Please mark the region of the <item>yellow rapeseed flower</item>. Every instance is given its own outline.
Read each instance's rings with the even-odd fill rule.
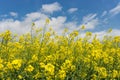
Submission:
[[[4,65],[3,67],[3,64],[0,63],[0,70],[3,69]]]
[[[37,55],[33,55],[32,58],[33,61],[37,61],[38,59]]]
[[[98,74],[100,77],[101,78],[106,78],[108,74],[107,75],[107,71],[105,67],[99,67],[98,70]]]
[[[22,60],[18,59],[16,59],[11,62],[13,63],[11,63],[15,70],[16,68],[17,70],[21,67],[22,63]]]
[[[92,36],[92,32],[86,32],[86,36]]]
[[[114,78],[118,77],[118,71],[117,70],[113,70],[112,73],[112,78]]]
[[[20,79],[24,78],[20,75],[18,75],[18,78]]]
[[[84,24],[83,26],[82,24],[81,29],[84,30],[85,28]]]
[[[49,18],[47,18],[45,23],[47,24],[51,23],[50,22]]]
[[[50,64],[52,63],[47,63],[49,64],[45,65],[45,71],[49,72],[51,75],[54,75],[54,69],[55,71],[54,67],[55,69],[54,65]]]
[[[63,70],[59,70],[59,71],[58,75],[61,80],[64,80],[66,76],[66,72]]]
[[[38,73],[34,75],[33,78],[38,79],[43,76],[42,75],[40,72],[36,72]]]
[[[25,69],[25,71],[32,72],[34,69],[35,68],[31,65],[28,65]]]
[[[13,65],[9,62],[7,62],[7,68],[9,69],[13,69]]]
[[[2,61],[4,60],[0,58],[0,63],[4,62]]]
[[[45,64],[42,62],[38,65],[40,65],[40,68],[45,68]]]
[[[112,31],[111,27],[108,31],[108,33],[111,33]]]

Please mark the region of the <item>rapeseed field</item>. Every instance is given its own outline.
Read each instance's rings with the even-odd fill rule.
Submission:
[[[45,26],[42,28],[35,28],[35,23],[33,23],[31,29],[30,33],[24,34],[19,36],[19,35],[14,34],[10,31],[8,30],[2,33],[0,33],[0,79],[3,80],[120,80],[120,36],[106,36],[101,40],[97,39],[97,35],[93,36],[91,32],[86,32],[86,33],[85,37],[79,37],[79,33],[80,34],[78,30],[74,30],[73,32],[68,33],[68,31],[66,28],[63,32],[63,34],[59,35],[51,28],[50,29],[47,25],[49,24],[49,19],[47,19],[46,22]],[[83,26],[79,29],[81,30],[85,29],[85,26]],[[109,30],[108,33],[112,31],[113,30]],[[50,30],[46,30],[46,28],[48,29]]]

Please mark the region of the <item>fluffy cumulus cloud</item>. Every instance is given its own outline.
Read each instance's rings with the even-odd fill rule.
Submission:
[[[18,20],[10,19],[4,19],[0,21],[0,32],[2,32],[9,29],[10,30],[15,33],[20,34],[21,34],[25,33],[30,32],[32,22],[34,22],[37,28],[38,27],[44,27],[45,23],[45,21],[48,17],[49,16],[40,12],[31,12],[33,13],[29,13],[25,15],[23,20],[22,21]],[[50,17],[50,22],[48,26],[49,27],[53,27],[54,30],[59,34],[62,32],[65,27],[67,27],[72,30],[72,29],[76,27],[76,23],[74,22],[65,22],[67,21],[67,17],[65,16],[60,16],[56,17]]]
[[[77,29],[77,22],[75,21],[71,21],[67,22],[67,17],[65,16],[59,16],[57,17],[52,17],[50,21],[50,24],[47,26],[52,26],[55,31],[59,34],[61,34],[64,29],[67,28],[68,28],[70,32],[76,29]]]
[[[57,2],[55,2],[51,4],[46,4],[42,5],[42,9],[41,10],[46,13],[52,13],[56,11],[60,11],[62,9],[61,5]]]
[[[85,16],[84,16],[82,20],[82,25],[83,23],[86,27],[86,29],[93,29],[99,24],[99,20],[100,19],[96,18],[97,14],[89,14]]]
[[[14,12],[10,12],[10,15],[14,17],[17,17],[18,15],[18,13]]]
[[[67,11],[70,13],[76,12],[78,9],[79,8],[71,8]]]
[[[39,27],[44,26],[45,22],[45,19],[49,17],[48,16],[42,13],[38,12],[31,12],[33,13],[29,13],[25,15],[23,20],[22,21],[18,20],[10,19],[4,19],[0,21],[0,32],[2,32],[9,29],[10,30],[15,33],[20,34],[25,33],[30,31],[31,26],[32,22],[35,22],[36,24],[36,26],[41,26]]]
[[[28,31],[27,30],[26,28],[28,27],[23,27],[22,22],[21,22],[17,20],[9,19],[4,20],[0,21],[0,32],[2,32],[6,30],[10,30],[15,33],[18,32],[16,33],[20,34]],[[25,30],[26,30],[26,31],[25,32]]]
[[[66,22],[66,17],[62,16],[57,16],[59,17],[54,18],[56,17],[52,17],[50,22],[49,26],[51,26],[57,31],[59,31],[63,26],[64,28],[65,20]]]
[[[114,7],[114,8],[109,11],[110,14],[114,16],[115,15],[120,14],[120,3],[118,3],[118,5]]]
[[[48,18],[48,16],[40,12],[31,12],[33,13],[29,13],[25,15],[24,21],[27,23],[34,22],[40,20],[46,20],[44,19]]]

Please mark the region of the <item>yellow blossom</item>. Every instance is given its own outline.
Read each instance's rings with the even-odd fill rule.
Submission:
[[[49,24],[50,22],[49,18],[46,19],[46,24]]]
[[[11,63],[14,68],[18,70],[21,66],[22,64],[22,60],[18,59],[16,59],[11,62],[13,63]]]
[[[34,68],[32,65],[28,65],[25,69],[26,71],[31,72],[35,69]]]
[[[3,69],[4,65],[3,67],[3,64],[0,63],[0,70]]]
[[[24,78],[20,75],[18,75],[18,78],[20,79]]]
[[[117,70],[113,70],[112,73],[112,78],[114,78],[118,77],[118,71]]]
[[[32,58],[33,61],[37,61],[38,59],[39,58],[35,55],[33,55]]]
[[[81,28],[83,31],[85,28],[85,26],[83,24]]]
[[[66,76],[66,72],[63,70],[59,70],[59,73],[58,74],[60,79],[64,80]]]
[[[52,63],[47,63],[49,64],[45,65],[45,71],[49,72],[51,75],[54,75],[54,65],[50,64]]]

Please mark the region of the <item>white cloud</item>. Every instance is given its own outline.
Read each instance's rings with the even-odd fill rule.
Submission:
[[[25,15],[23,20],[19,21],[21,20],[8,19],[4,19],[0,21],[0,26],[1,24],[0,28],[0,32],[2,32],[8,29],[15,33],[20,34],[22,34],[30,31],[31,26],[32,22],[35,22],[36,24],[36,26],[41,27],[43,27],[45,23],[45,19],[49,17],[48,16],[39,12],[31,12],[33,13],[29,13]]]
[[[60,16],[56,18],[52,17],[54,18],[51,18],[51,20],[50,25],[54,27],[62,27],[66,20],[66,17]]]
[[[18,13],[14,12],[10,12],[10,15],[14,17],[17,17],[18,15]]]
[[[46,18],[49,18],[47,17],[49,16],[40,12],[31,12],[33,13],[29,13],[24,16],[23,20],[19,21],[21,20],[8,19],[4,19],[0,21],[0,26],[1,24],[0,31],[1,32],[2,32],[8,29],[12,31],[14,33],[21,34],[25,33],[30,32],[30,30],[32,22],[34,22],[37,28],[38,27],[44,27]],[[66,27],[70,30],[72,31],[73,30],[77,28],[77,24],[75,23],[78,23],[74,21],[72,22],[65,22],[67,21],[67,17],[65,16],[60,16],[56,17],[49,17],[50,18],[50,22],[48,26],[49,29],[49,27],[53,27],[53,29],[59,34],[61,34],[64,28]]]
[[[120,3],[118,3],[118,5],[109,11],[110,14],[114,16],[115,15],[119,14],[120,12]]]
[[[82,23],[86,23],[94,19],[97,15],[98,14],[89,14],[85,16],[84,16],[82,21],[84,22]]]
[[[35,21],[33,22],[40,20],[40,19],[45,20],[48,16],[40,12],[34,12],[26,14],[25,19],[24,17],[25,22],[32,22]]]
[[[75,21],[71,21],[73,22],[68,22],[65,24],[65,28],[66,27],[71,31],[75,30],[73,29],[78,29],[80,27],[77,26],[77,22]]]
[[[27,31],[26,27],[21,24],[23,23],[17,20],[9,19],[7,19],[5,20],[0,21],[0,23],[1,27],[0,28],[1,28],[0,31],[1,32],[5,31],[6,30],[10,30],[15,33],[21,34],[22,33],[26,30],[27,33]]]
[[[8,29],[15,33],[21,34],[24,33],[29,32],[31,27],[32,22],[35,22],[37,28],[38,27],[44,27],[45,21],[47,17],[48,19],[48,15],[45,14],[40,12],[31,12],[33,13],[29,13],[24,16],[23,20],[19,21],[21,20],[8,19],[4,19],[0,21],[0,26],[1,24],[0,31],[1,32],[2,32]],[[67,23],[67,17],[65,16],[59,16],[57,17],[49,17],[50,19],[50,25],[49,23],[48,27],[51,26],[52,26],[55,31],[60,34],[63,30],[66,26],[70,31],[76,30],[74,29],[78,29],[79,24],[78,26],[77,21],[68,21]],[[83,22],[85,25],[87,29],[91,29],[95,27],[98,23],[98,19],[94,18],[96,17],[96,14],[90,14],[83,18]]]
[[[99,20],[98,19],[94,19],[90,21],[86,23],[85,22],[86,29],[93,29],[99,24]]]
[[[48,18],[48,15],[44,14],[40,12],[31,12],[33,13],[29,13],[25,15],[22,21],[18,20],[10,19],[4,19],[0,21],[0,26],[1,24],[0,31],[1,32],[2,32],[8,29],[15,33],[20,34],[27,33],[25,32],[30,32],[30,30],[32,22],[35,22],[37,28],[38,27],[44,27],[46,18]],[[55,31],[59,33],[60,33],[63,28],[64,28],[66,23],[65,23],[67,18],[64,16],[60,16],[56,17],[50,17],[50,25],[49,23],[48,27],[51,26],[52,26]]]
[[[58,33],[60,33],[62,29],[63,29],[65,25],[64,25],[67,18],[64,16],[60,16],[56,17],[57,18],[53,17],[51,18],[49,26],[53,27],[54,30]]]
[[[99,24],[99,20],[100,19],[96,18],[97,14],[88,14],[88,15],[83,17],[82,24],[86,26],[86,29],[93,29]]]
[[[70,13],[76,12],[78,9],[79,8],[71,8],[67,11]]]
[[[118,29],[113,29],[111,33],[110,34],[110,35],[115,36],[120,36],[120,30]]]
[[[52,26],[55,31],[59,34],[61,34],[64,29],[64,28],[68,28],[70,33],[72,31],[79,28],[78,27],[78,26],[76,21],[71,21],[67,22],[67,17],[65,16],[57,16],[59,17],[54,18],[56,17],[52,17],[50,22],[49,26]]]
[[[51,4],[46,4],[42,5],[42,11],[46,13],[51,13],[51,14],[56,11],[60,11],[62,9],[61,5],[57,2],[55,2]]]
[[[107,11],[105,11],[102,13],[102,17],[104,17],[107,13]]]

